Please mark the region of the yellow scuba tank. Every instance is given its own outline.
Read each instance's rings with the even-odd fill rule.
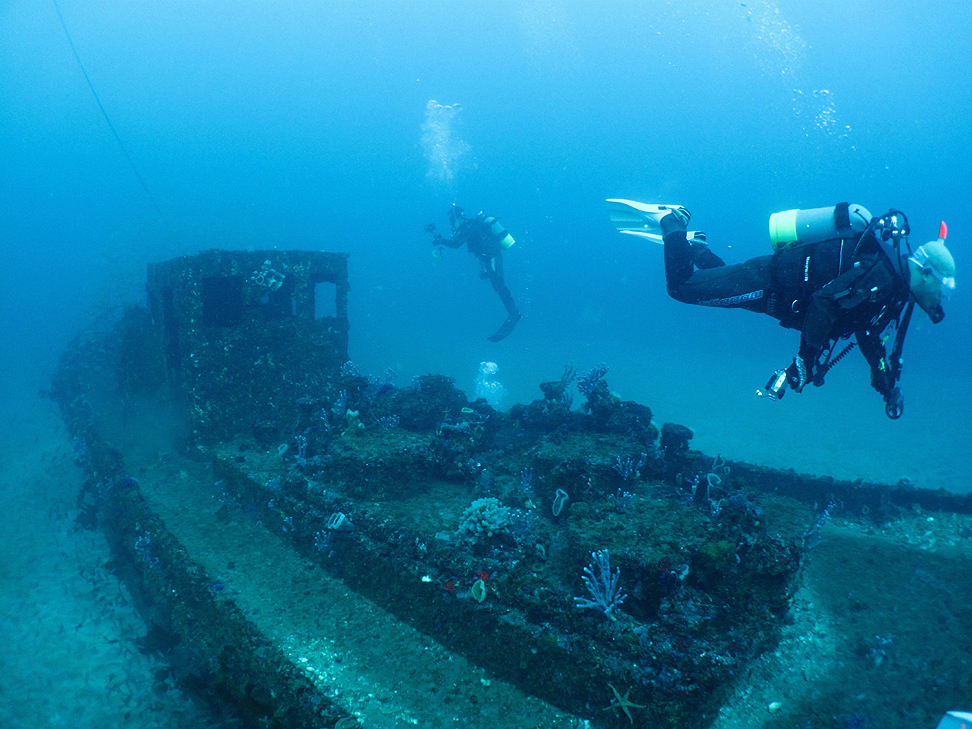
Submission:
[[[489,226],[490,232],[494,239],[498,241],[502,248],[507,249],[511,247],[515,242],[514,238],[506,230],[495,217],[488,217],[483,220]]]
[[[787,250],[804,245],[833,239],[857,237],[866,229],[871,220],[871,215],[863,206],[849,203],[840,203],[835,206],[805,210],[796,209],[783,211],[772,214],[769,219],[769,229],[772,248],[777,252]]]

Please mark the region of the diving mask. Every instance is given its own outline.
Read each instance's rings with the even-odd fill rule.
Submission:
[[[942,300],[948,299],[951,293],[955,288],[954,265],[952,267],[953,271],[953,275],[946,276],[936,264],[938,258],[940,257],[935,250],[930,257],[927,246],[933,244],[927,244],[917,248],[917,249],[909,259],[921,269],[929,271],[936,279],[939,283],[941,290],[941,296]],[[942,248],[947,255],[947,249]]]

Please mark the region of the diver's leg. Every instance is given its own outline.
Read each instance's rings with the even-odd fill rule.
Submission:
[[[686,210],[680,209],[661,218],[660,225],[663,235],[667,290],[671,297],[683,302],[734,308],[741,307],[765,312],[765,297],[770,290],[769,256],[729,266],[706,245],[703,234],[697,234],[695,239],[689,240],[685,229],[691,216]]]
[[[496,275],[489,277],[493,288],[499,296],[500,299],[510,316],[516,315],[519,318],[519,312],[516,306],[510,291],[502,277]]]
[[[663,239],[664,243],[664,261],[668,293],[674,298],[679,299],[677,293],[680,288],[692,275],[695,271],[694,258],[692,251],[684,230],[676,230],[665,234]]]
[[[520,313],[514,302],[512,295],[503,278],[495,275],[490,277],[490,281],[493,287],[507,311],[508,315],[506,319],[497,332],[487,338],[491,341],[499,341],[509,335],[521,317]]]
[[[687,240],[685,231],[673,231],[664,236],[664,255],[668,292],[675,298],[679,298],[675,293],[693,274],[697,270],[708,270],[726,266],[722,259],[711,251],[704,241],[695,239]]]
[[[692,215],[682,207],[661,218],[660,224],[665,249],[664,258],[669,292],[674,296],[673,289],[677,290],[679,286],[691,276],[696,269],[709,269],[724,266],[725,262],[706,246],[704,233],[696,232],[692,239],[687,238],[686,227]]]
[[[693,239],[690,243],[693,256],[693,262],[696,267],[701,270],[720,267],[726,265],[722,259],[711,251],[706,243],[697,239]]]
[[[677,300],[687,303],[728,308],[741,308],[766,314],[767,300],[772,298],[772,279],[770,271],[770,262],[773,256],[761,256],[740,264],[724,265],[696,271],[687,278],[677,283],[669,282],[668,290],[671,296]],[[668,247],[666,240],[666,252]]]

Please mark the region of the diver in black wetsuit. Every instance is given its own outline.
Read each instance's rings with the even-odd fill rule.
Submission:
[[[504,281],[502,252],[514,244],[514,239],[499,222],[496,218],[486,216],[481,212],[474,218],[465,218],[462,208],[454,204],[448,213],[452,230],[452,237],[446,238],[436,232],[432,240],[433,245],[459,248],[465,244],[469,252],[475,256],[481,265],[480,277],[489,280],[509,314],[501,327],[487,339],[496,343],[509,335],[521,317],[509,289]],[[434,223],[425,227],[426,232],[434,232]]]
[[[905,214],[892,210],[882,217],[872,219],[866,209],[844,203],[834,207],[825,232],[814,242],[800,243],[795,234],[774,253],[730,266],[709,250],[703,233],[689,239],[685,230],[691,214],[682,207],[660,218],[668,293],[679,302],[727,308],[743,308],[775,317],[781,325],[801,331],[799,353],[787,368],[777,371],[768,383],[765,395],[779,399],[788,385],[799,394],[806,384],[822,385],[826,373],[856,342],[870,366],[872,387],[883,396],[889,418],[900,418],[904,404],[897,382],[900,376],[901,348],[915,302],[937,323],[945,317],[940,303],[954,287],[955,263],[944,243],[946,228],[942,223],[939,239],[902,254],[900,244],[907,241],[908,225]],[[898,329],[891,353],[886,352],[883,334],[892,324]],[[853,335],[857,339],[835,355],[836,343]],[[816,228],[821,228],[823,209],[806,212],[817,215]],[[786,211],[793,214],[793,230],[801,229],[794,222],[799,211]]]

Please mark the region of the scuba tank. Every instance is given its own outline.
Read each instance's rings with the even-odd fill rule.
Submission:
[[[847,203],[840,203],[835,206],[805,210],[796,209],[783,211],[772,214],[769,219],[769,228],[771,243],[775,252],[780,252],[808,244],[835,239],[858,237],[866,230],[871,220],[871,215],[863,206]]]
[[[515,243],[514,239],[495,217],[490,216],[484,218],[483,221],[488,227],[493,238],[498,241],[502,248],[508,249]]]

